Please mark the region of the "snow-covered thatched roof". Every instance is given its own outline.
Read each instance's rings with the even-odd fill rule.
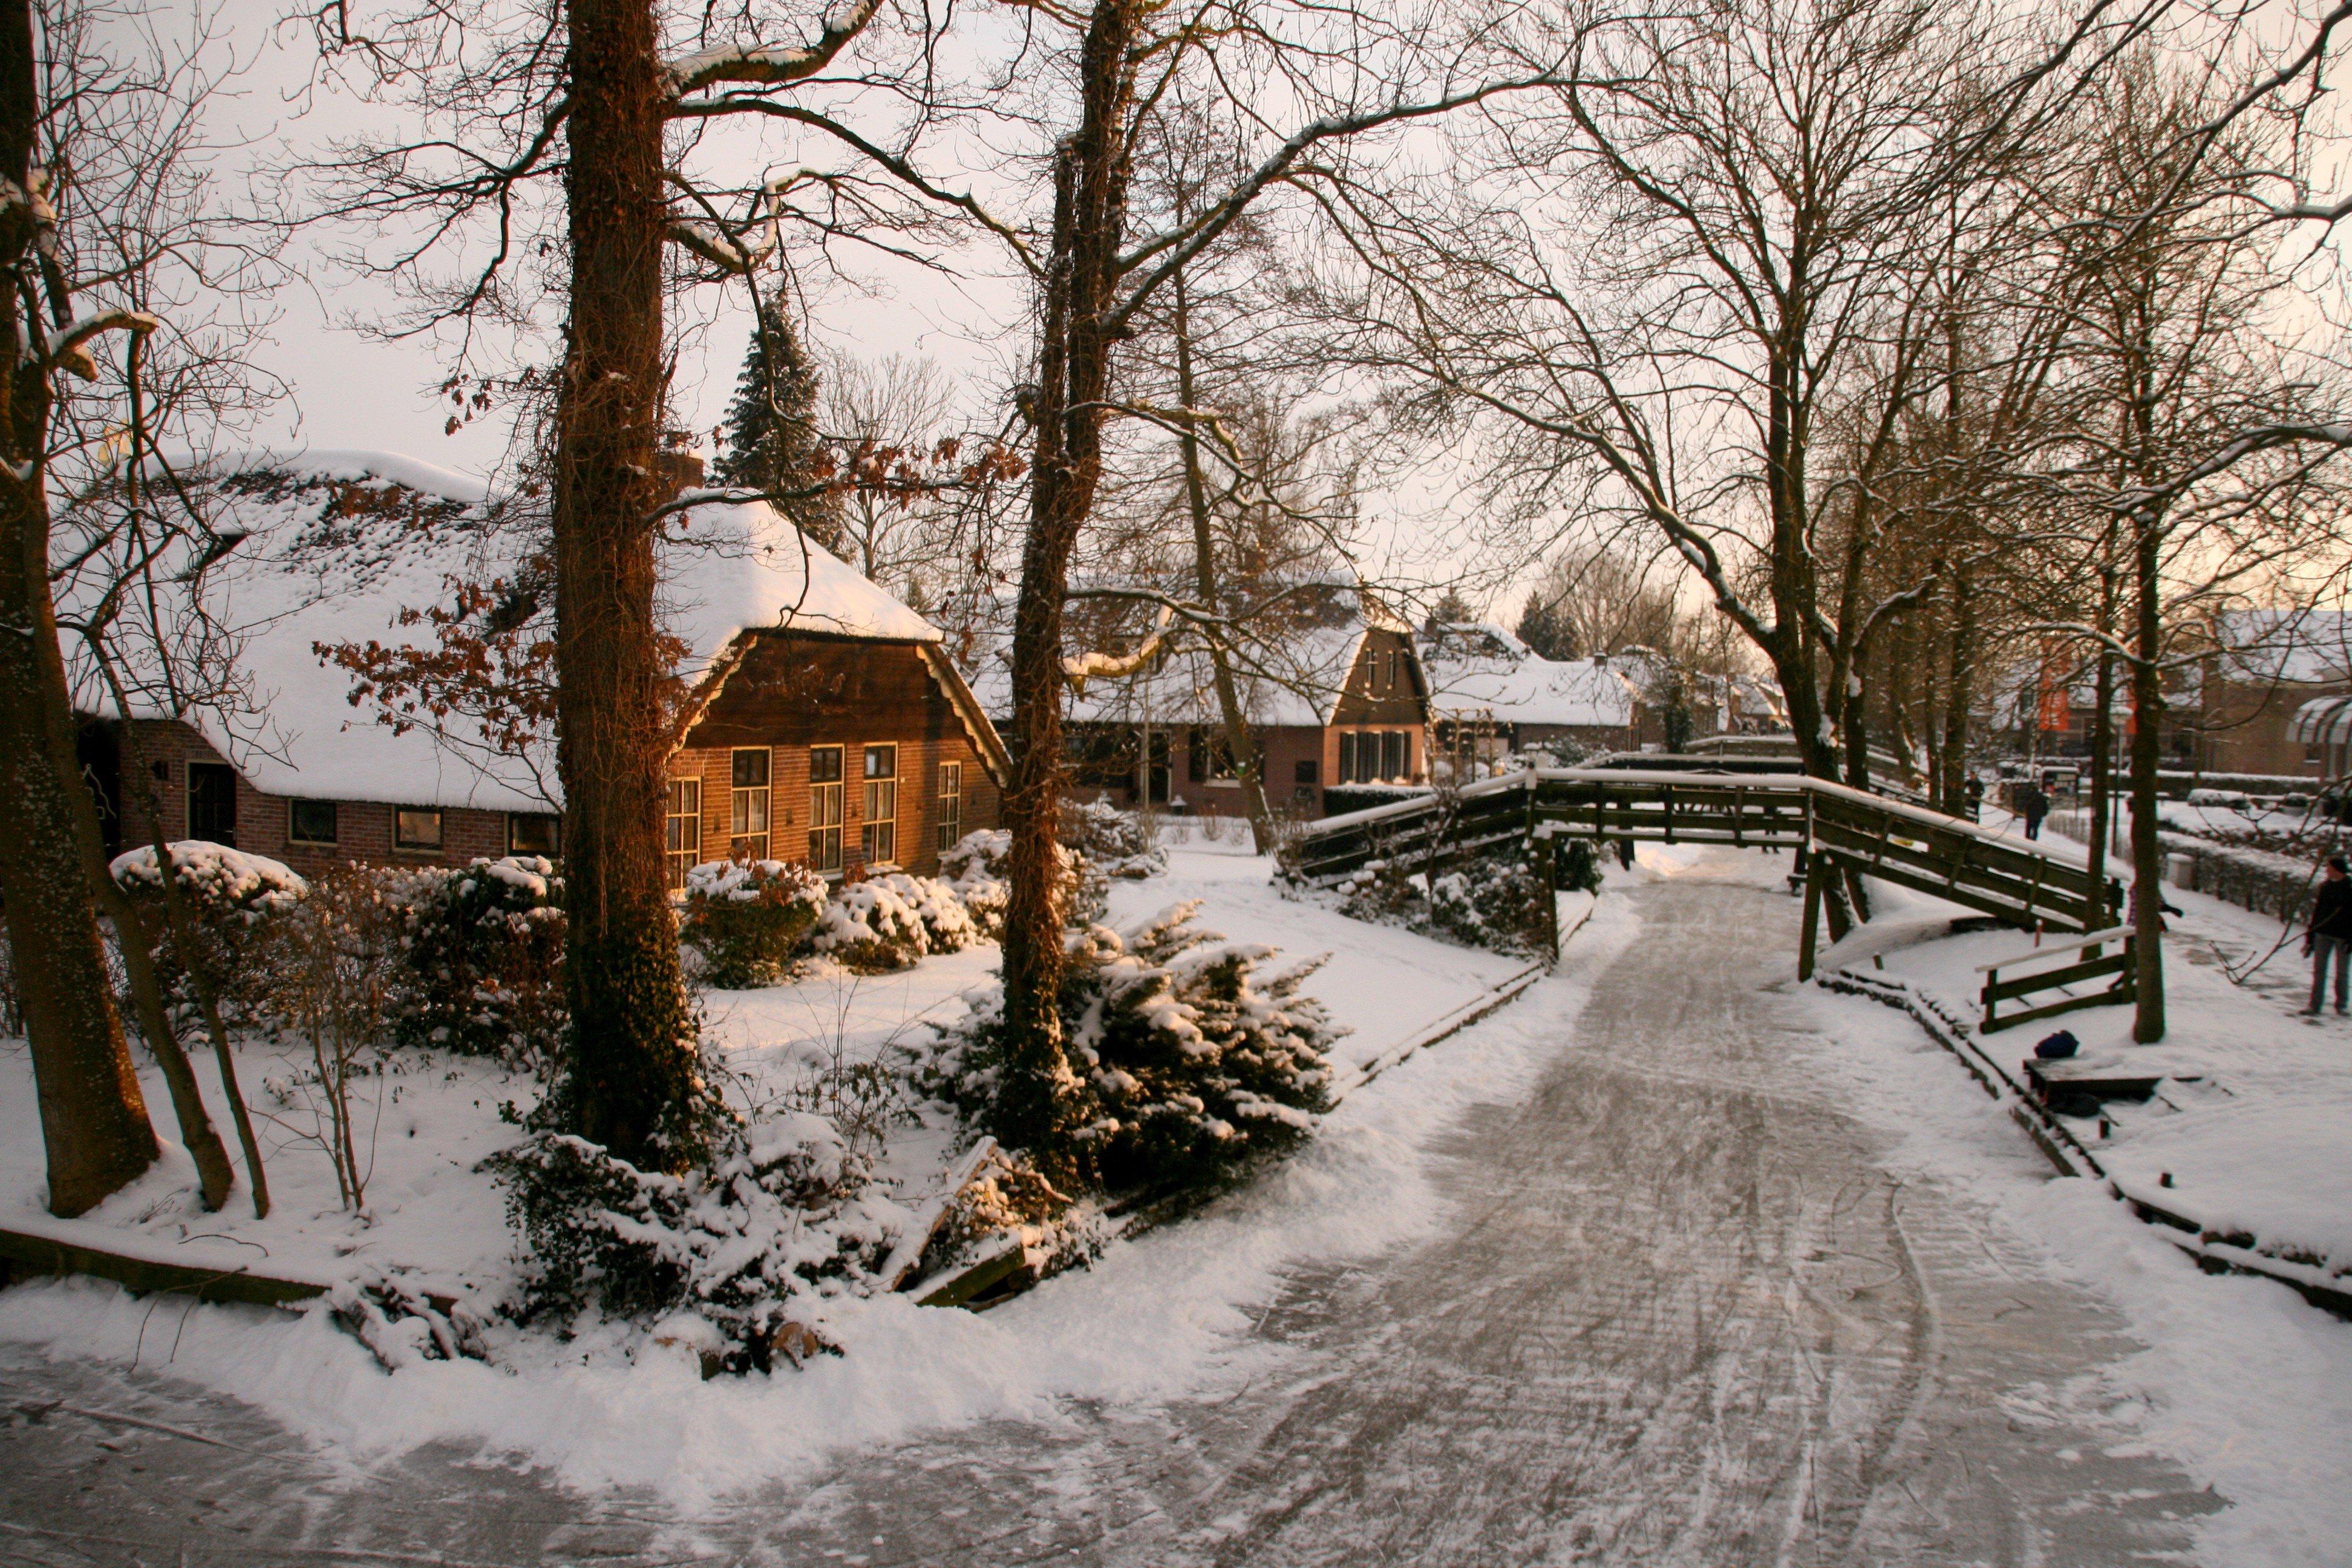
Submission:
[[[1502,626],[1475,623],[1441,627],[1423,638],[1422,661],[1432,686],[1431,706],[1437,717],[1477,715],[1505,723],[1590,728],[1623,728],[1633,724],[1643,672],[1622,658],[1605,658],[1567,661],[1543,658]]]
[[[557,799],[551,743],[511,756],[472,745],[453,747],[421,727],[400,733],[379,722],[373,704],[353,704],[354,677],[318,651],[326,644],[436,645],[431,626],[402,624],[404,614],[453,603],[452,581],[513,583],[544,535],[518,504],[493,500],[483,481],[394,454],[355,450],[216,458],[195,473],[216,530],[247,536],[201,577],[205,608],[235,647],[236,698],[184,715],[260,789],[271,795],[507,810],[546,810]],[[769,628],[900,643],[939,643],[941,634],[896,598],[812,543],[764,502],[734,503],[713,498],[667,528],[659,552],[658,619],[683,649],[677,673],[689,688],[723,661],[740,637]],[[110,716],[116,707],[68,641],[78,707]],[[162,716],[162,702],[134,696],[133,717]],[[532,614],[553,626],[551,596],[542,593]]]

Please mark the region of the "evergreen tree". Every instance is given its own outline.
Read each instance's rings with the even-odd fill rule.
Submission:
[[[1540,588],[1530,592],[1515,632],[1517,637],[1538,656],[1548,659],[1569,660],[1580,657],[1572,628],[1556,603],[1549,602]]]
[[[764,303],[722,430],[723,447],[713,475],[720,484],[768,492],[776,510],[817,544],[838,556],[843,553],[843,524],[839,498],[822,488],[831,476],[831,464],[824,462],[815,416],[819,389],[819,373],[802,342],[780,294]]]

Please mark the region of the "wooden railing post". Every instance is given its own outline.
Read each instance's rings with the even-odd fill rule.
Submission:
[[[1828,859],[1816,847],[1810,852],[1806,871],[1798,974],[1801,982],[1811,980],[1814,972],[1823,884]]]

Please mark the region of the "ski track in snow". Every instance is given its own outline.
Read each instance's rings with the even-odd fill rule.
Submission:
[[[92,1285],[42,1286],[0,1298],[0,1558],[37,1563],[285,1562],[915,1563],[2341,1563],[2352,1533],[2352,1331],[2266,1282],[2209,1279],[2088,1183],[2053,1181],[2024,1137],[1900,1014],[1792,985],[1796,903],[1757,885],[1784,865],[1686,850],[1654,856],[1580,936],[1561,973],[1495,1018],[1391,1071],[1349,1100],[1307,1153],[1253,1191],[980,1319],[881,1304],[846,1357],[790,1382],[698,1384],[683,1366],[599,1374],[441,1366],[387,1379],[317,1321],[137,1301]]]

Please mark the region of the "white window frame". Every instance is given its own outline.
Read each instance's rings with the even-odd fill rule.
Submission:
[[[769,859],[770,856],[773,770],[772,749],[765,747],[740,747],[730,749],[730,858]],[[760,782],[755,784],[737,783],[744,773],[743,761],[756,756],[760,761]]]
[[[963,765],[959,760],[938,763],[936,847],[943,855],[961,839]]]
[[[899,748],[897,742],[874,742],[862,745],[861,859],[866,865],[896,863]],[[875,771],[877,758],[887,763],[887,773],[878,773]]]

